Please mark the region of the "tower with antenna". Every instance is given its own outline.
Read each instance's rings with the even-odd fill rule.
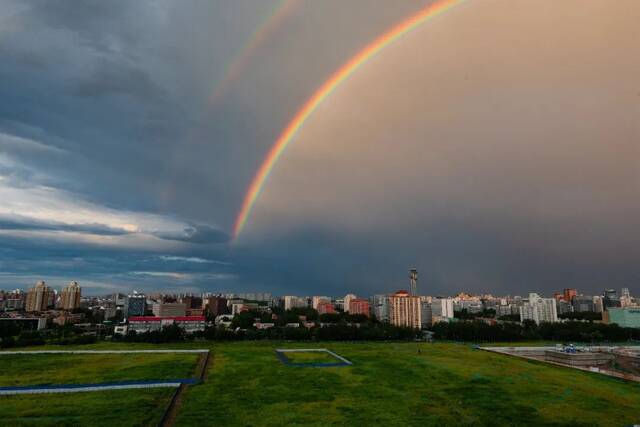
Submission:
[[[417,269],[413,268],[409,270],[410,285],[410,289],[411,295],[417,295],[417,287],[418,273]]]

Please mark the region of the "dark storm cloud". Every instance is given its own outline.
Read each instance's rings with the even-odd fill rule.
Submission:
[[[85,97],[99,97],[107,95],[127,95],[139,98],[148,102],[163,95],[163,90],[151,79],[150,75],[142,70],[126,66],[126,64],[108,60],[101,60],[95,64],[91,73],[85,78],[78,82],[76,86],[73,90],[74,94]]]
[[[229,242],[230,237],[228,234],[218,229],[208,225],[200,224],[191,224],[180,233],[170,233],[166,232],[160,233],[152,233],[157,237],[162,239],[169,240],[200,244],[217,244]]]

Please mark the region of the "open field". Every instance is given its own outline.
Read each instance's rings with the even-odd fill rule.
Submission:
[[[0,372],[0,386],[24,386],[29,385],[98,383],[131,380],[149,380],[189,378],[192,374],[198,357],[198,354],[92,354],[88,355],[68,354],[36,354],[32,355],[0,355],[0,362],[3,368]]]
[[[578,371],[486,352],[462,344],[392,343],[321,343],[239,342],[235,343],[193,343],[159,346],[128,344],[83,346],[82,349],[151,348],[213,348],[213,362],[207,379],[203,384],[187,387],[177,418],[178,426],[222,425],[226,426],[341,425],[427,426],[432,425],[546,425],[563,426],[588,425],[621,426],[640,422],[640,385],[591,373]],[[112,424],[117,421],[119,426],[156,424],[172,390],[171,389],[85,393],[70,395],[12,396],[0,399],[0,414],[12,414],[8,423],[18,425],[39,424],[59,425]],[[354,366],[304,369],[283,365],[273,351],[277,348],[305,348],[325,347],[352,361]],[[118,365],[108,369],[118,371]]]
[[[0,424],[16,426],[81,426],[88,425],[93,427],[134,426],[149,426],[157,424],[174,391],[173,389],[146,389],[142,390],[125,390],[67,394],[45,394],[10,396],[0,396],[0,410],[2,414]]]
[[[178,425],[215,425],[234,426],[329,425],[533,425],[605,425],[618,426],[640,422],[640,386],[601,376],[498,355],[454,344],[372,343],[322,343],[328,348],[355,363],[350,367],[311,369],[297,369],[280,364],[272,351],[277,347],[309,347],[304,345],[249,342],[215,345],[213,368],[206,383],[191,387],[187,390],[178,419]]]
[[[288,360],[292,363],[312,364],[323,363],[334,363],[341,361],[335,358],[331,354],[324,352],[287,352],[285,355]]]

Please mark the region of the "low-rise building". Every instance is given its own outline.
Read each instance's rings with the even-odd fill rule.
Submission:
[[[153,305],[152,309],[154,316],[159,317],[179,317],[186,316],[186,305],[183,303],[157,303]]]
[[[141,316],[135,316],[128,319],[129,330],[139,333],[160,330],[165,326],[169,326],[175,324],[183,329],[188,333],[192,333],[198,331],[204,331],[206,320],[204,316],[165,317]]]
[[[636,328],[640,328],[640,307],[636,308],[610,308],[603,313],[603,319],[605,323],[614,324],[614,323],[622,327]]]

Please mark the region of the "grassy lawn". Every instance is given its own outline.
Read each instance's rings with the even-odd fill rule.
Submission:
[[[80,426],[89,425],[93,427],[106,426],[110,427],[141,426],[156,426],[174,390],[168,389],[122,390],[66,394],[46,394],[11,396],[0,396],[1,425],[22,426]]]
[[[325,363],[337,363],[342,362],[329,354],[324,352],[286,352],[282,354],[284,354],[291,363],[302,363],[306,364]]]
[[[381,425],[385,426],[466,425],[553,425],[557,426],[596,425],[621,426],[640,422],[640,385],[598,375],[518,359],[473,349],[469,346],[452,344],[378,343],[328,343],[321,345],[345,357],[355,364],[351,367],[304,369],[285,366],[276,357],[273,349],[282,347],[305,348],[309,344],[248,342],[215,344],[213,366],[205,383],[188,388],[178,418],[178,425],[271,426],[294,425]]]
[[[33,355],[0,355],[0,386],[18,386],[52,384],[70,384],[93,383],[133,380],[175,379],[192,377],[198,355],[194,354],[91,354],[87,355],[61,354],[35,354]]]

